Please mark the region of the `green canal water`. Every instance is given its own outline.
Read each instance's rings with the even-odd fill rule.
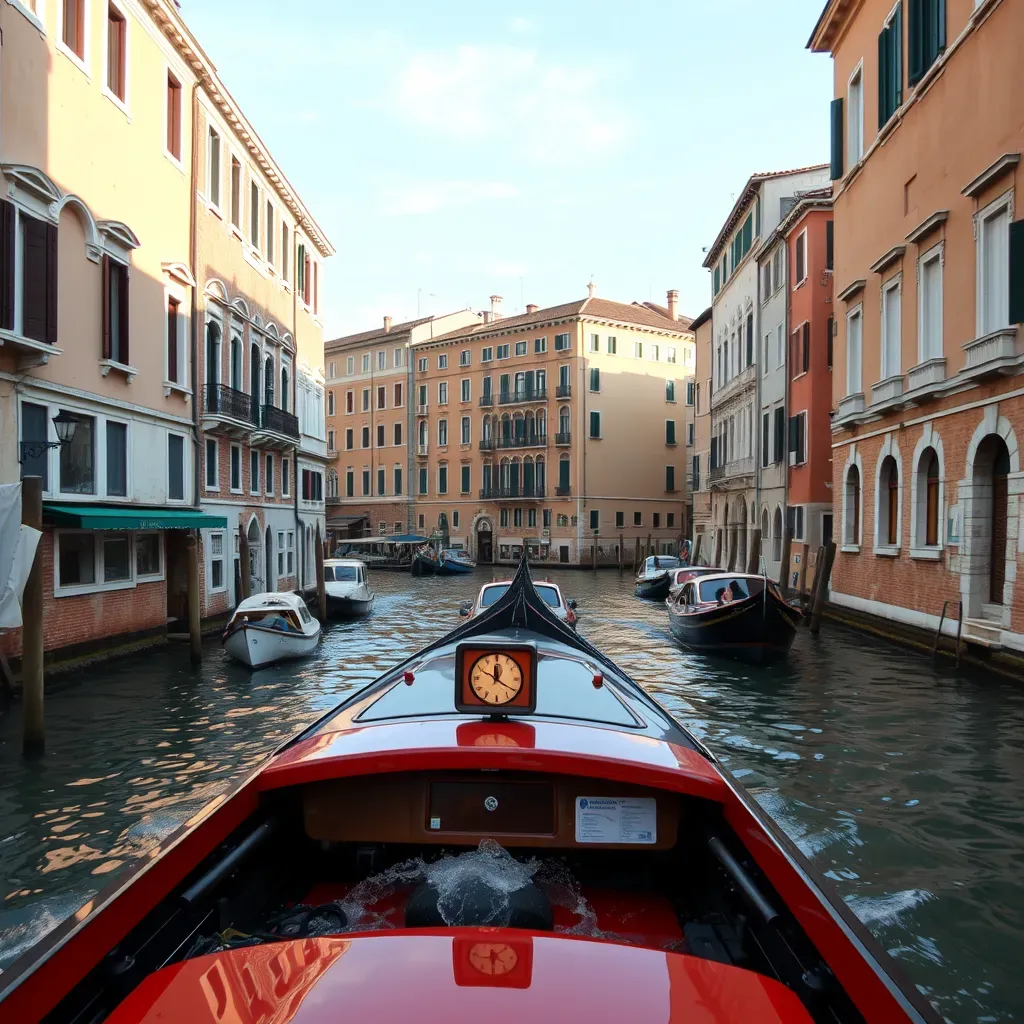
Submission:
[[[581,630],[655,695],[728,764],[951,1022],[1009,1021],[1024,1018],[1024,689],[1007,680],[936,670],[922,658],[828,625],[819,639],[801,631],[787,665],[762,670],[690,655],[673,645],[663,606],[635,600],[629,576],[564,572],[557,579],[581,607]],[[47,697],[47,756],[35,763],[21,761],[19,706],[0,714],[0,969],[12,961],[104,885],[120,866],[139,856],[301,726],[411,652],[456,625],[458,603],[491,577],[480,572],[471,577],[442,579],[376,574],[377,603],[370,619],[329,626],[317,657],[253,674],[225,659],[218,644],[207,645],[202,669],[191,671],[184,646],[171,646],[62,679]]]

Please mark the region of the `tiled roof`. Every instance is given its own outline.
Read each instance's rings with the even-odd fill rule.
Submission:
[[[418,319],[391,325],[390,331],[385,332],[382,325],[376,329],[337,338],[325,342],[325,349],[339,348],[354,344],[375,340],[379,338],[389,338],[396,335],[408,333],[415,327],[431,321],[433,317],[429,316]]]
[[[652,302],[634,302],[633,305],[642,306],[651,310],[666,318],[671,320],[668,308]],[[674,322],[679,324],[680,327],[688,330],[691,325],[692,319],[683,315],[679,315]]]

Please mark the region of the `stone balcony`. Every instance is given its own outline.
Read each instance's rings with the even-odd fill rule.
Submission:
[[[848,395],[840,400],[835,418],[835,423],[840,423],[846,420],[863,414],[865,410],[865,397],[862,391],[854,394]]]
[[[871,407],[886,406],[898,400],[903,395],[903,376],[899,374],[885,378],[871,385]]]
[[[934,386],[943,383],[946,378],[946,359],[942,357],[936,357],[925,361],[909,369],[907,375],[908,393],[915,393],[922,396],[932,390]]]
[[[1010,326],[989,333],[966,343],[962,347],[966,356],[964,368],[960,371],[960,376],[972,378],[1013,372],[1021,363],[1021,354],[1018,342],[1018,327]]]
[[[711,469],[709,475],[709,487],[725,489],[732,482],[741,478],[752,477],[755,471],[755,461],[753,455],[745,458],[730,460],[723,466],[718,466]]]
[[[757,368],[755,363],[743,369],[712,394],[711,399],[711,410],[716,409],[725,404],[735,397],[751,389],[756,385],[757,375]]]

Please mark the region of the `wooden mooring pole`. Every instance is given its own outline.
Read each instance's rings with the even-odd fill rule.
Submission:
[[[186,539],[187,599],[188,603],[190,659],[193,666],[199,665],[202,660],[202,646],[199,586],[198,545],[195,533],[190,533]]]
[[[324,547],[318,522],[316,533],[316,570],[317,604],[318,616],[321,622],[326,622],[327,614],[324,565]]]
[[[807,565],[809,557],[809,544],[805,542],[802,546],[801,565],[799,576],[799,581],[798,592],[802,602],[806,597],[806,587]]]
[[[696,536],[693,552],[691,556],[691,565],[697,566],[700,565],[700,557],[703,538],[705,534],[699,533]]]
[[[757,528],[751,531],[748,554],[748,563],[746,571],[750,574],[757,574],[760,560],[761,538],[761,530]]]
[[[44,678],[43,671],[44,649],[43,608],[42,546],[41,542],[37,547],[32,567],[28,576],[22,600],[23,623],[22,628],[23,712],[23,755],[28,758],[41,757],[45,748],[44,715]],[[42,478],[30,475],[22,480],[22,523],[42,532]]]
[[[639,571],[640,561],[640,548],[641,542],[639,536],[635,539],[635,547],[633,571],[635,575]]]
[[[595,575],[597,571],[597,539],[595,538],[592,542],[592,567]]]
[[[792,531],[787,527],[784,531],[781,558],[779,583],[780,589],[785,597],[789,592],[789,574],[792,540]]]
[[[824,566],[826,555],[826,547],[820,546],[816,554],[815,573],[811,585],[804,612],[804,625],[809,626],[811,621],[817,589],[818,579]]]
[[[618,568],[621,575],[623,568],[623,560],[624,538],[623,534],[620,533],[619,537],[618,554]]]
[[[836,546],[834,542],[830,542],[827,546],[824,564],[818,571],[816,579],[816,590],[810,626],[811,634],[817,634],[820,629],[820,624],[831,572],[834,562],[836,551]]]
[[[249,598],[251,594],[250,557],[247,532],[243,524],[239,524],[239,569],[240,601]]]

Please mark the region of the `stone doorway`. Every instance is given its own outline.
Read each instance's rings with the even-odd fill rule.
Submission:
[[[477,524],[476,535],[476,561],[480,564],[493,564],[493,535],[490,522],[482,521]]]

